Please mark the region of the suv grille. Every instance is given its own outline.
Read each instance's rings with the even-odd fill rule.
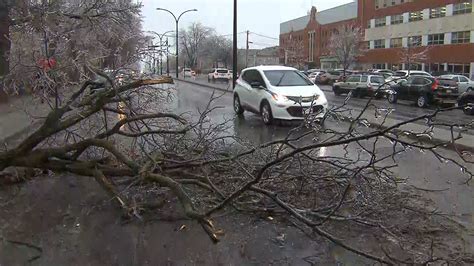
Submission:
[[[316,101],[319,97],[319,95],[316,95],[307,97],[295,96],[287,96],[287,98],[291,101],[293,101],[297,103],[306,103]]]
[[[302,107],[298,106],[295,106],[287,108],[287,111],[291,116],[296,117],[304,117],[303,110],[309,109],[309,107],[307,108]],[[316,114],[320,113],[323,109],[323,106],[319,105],[315,105],[317,106],[313,106],[312,114]]]

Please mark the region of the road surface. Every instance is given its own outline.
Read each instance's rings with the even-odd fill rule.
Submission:
[[[400,100],[398,104],[391,104],[385,99],[376,99],[372,101],[380,108],[393,108],[392,118],[401,120],[405,120],[433,112],[437,107],[424,108],[426,109],[416,107],[414,102],[404,101]],[[474,121],[474,116],[465,115],[461,110],[453,110],[441,113],[437,117],[437,121],[442,122],[451,122],[455,121],[461,124],[465,124]],[[318,85],[324,91],[330,105],[337,106],[342,105],[347,95],[335,96],[330,85]],[[231,90],[231,84],[224,82],[208,82],[206,76],[200,75],[195,80],[188,78],[187,79],[204,84],[218,87],[222,89]],[[362,109],[365,106],[367,99],[352,98],[348,106],[356,110]],[[469,134],[474,135],[474,131],[469,131]],[[417,123],[423,123],[423,120]]]
[[[442,163],[432,155],[416,150],[410,150],[397,157],[398,166],[394,171],[394,175],[407,179],[406,185],[437,191],[437,192],[420,191],[421,194],[433,200],[439,211],[454,215],[458,221],[474,229],[474,206],[471,201],[474,197],[474,186],[462,184],[466,180],[466,176],[461,172],[459,167],[455,165]],[[232,107],[232,94],[215,91],[215,95],[222,95],[213,105],[221,107],[210,115],[210,119],[216,123],[227,121],[232,125],[228,132],[242,139],[258,144],[284,138],[296,123],[271,126],[265,126],[259,116],[246,112],[243,117],[235,116]],[[177,82],[177,101],[176,111],[195,113],[197,109],[204,109],[213,91],[212,89],[183,82]],[[406,113],[406,118],[427,111],[401,105],[402,112]],[[381,154],[390,154],[393,146],[387,142],[381,142],[376,151]],[[347,130],[347,125],[327,121],[325,126],[340,130]],[[466,236],[470,244],[470,250],[474,253],[474,235]],[[324,151],[327,156],[340,154],[340,150],[328,149]],[[454,151],[444,150],[443,155],[455,156]],[[364,100],[356,99],[355,105],[362,105]],[[330,102],[334,98],[331,93],[327,93]],[[472,164],[469,169],[474,170]]]

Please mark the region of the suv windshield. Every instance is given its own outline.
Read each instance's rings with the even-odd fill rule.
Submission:
[[[228,73],[229,71],[224,69],[220,69],[215,72],[219,73]]]
[[[309,86],[314,84],[304,76],[297,71],[291,70],[270,70],[268,71],[264,71],[264,73],[271,85],[276,86]]]

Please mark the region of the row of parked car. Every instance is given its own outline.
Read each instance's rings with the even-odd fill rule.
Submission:
[[[397,103],[398,100],[403,100],[414,101],[418,107],[423,108],[430,105],[453,106],[457,104],[461,106],[465,106],[464,111],[467,114],[474,114],[472,106],[474,102],[474,82],[465,76],[452,74],[435,77],[428,73],[423,71],[398,71],[391,73],[390,70],[375,70],[377,71],[359,72],[353,73],[343,78],[336,79],[332,84],[335,95],[340,95],[346,93],[350,93],[355,97],[373,96],[377,98],[382,98],[386,97],[390,103]]]

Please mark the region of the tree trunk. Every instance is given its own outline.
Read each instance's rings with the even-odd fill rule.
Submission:
[[[2,3],[0,3],[0,102],[6,102],[8,99],[4,89],[3,81],[3,77],[9,73],[9,68],[8,55],[10,50],[9,31],[10,26],[9,9],[9,5],[2,0]]]

